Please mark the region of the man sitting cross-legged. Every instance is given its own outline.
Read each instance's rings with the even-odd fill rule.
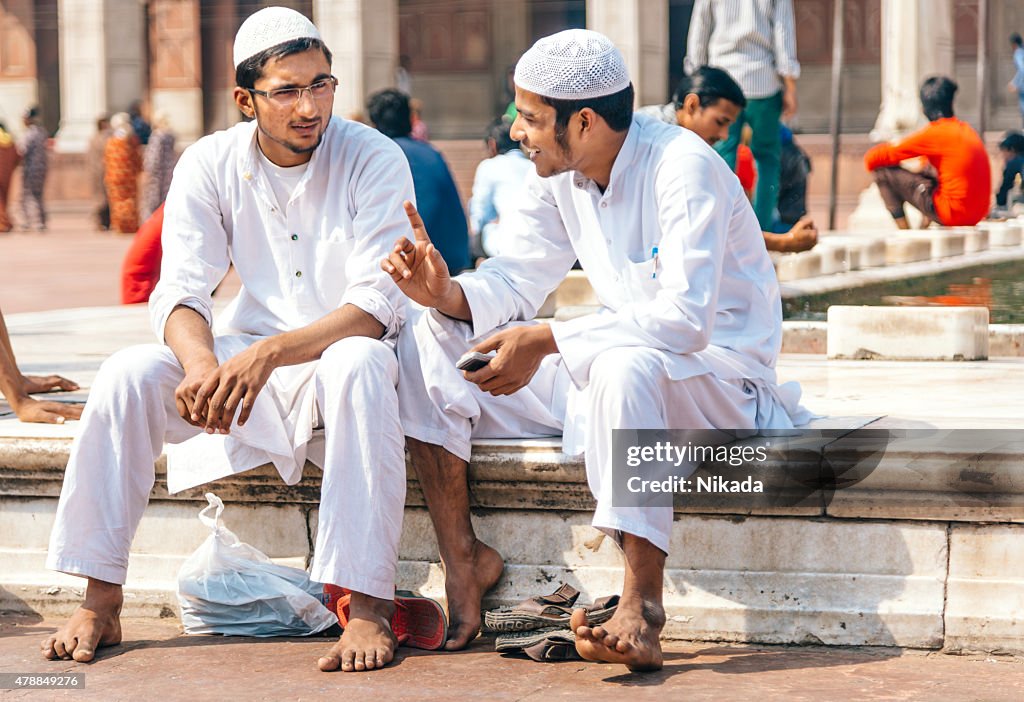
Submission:
[[[613,497],[612,429],[745,429],[792,426],[802,409],[776,385],[774,367],[781,340],[781,307],[777,283],[756,219],[736,177],[721,158],[696,134],[633,114],[633,89],[621,54],[606,37],[592,31],[570,30],[539,40],[518,62],[515,74],[517,116],[511,132],[537,168],[527,179],[519,214],[525,226],[503,255],[488,260],[475,272],[451,278],[413,207],[407,204],[415,240],[401,239],[381,265],[409,297],[429,309],[413,312],[399,339],[401,416],[411,455],[438,538],[451,619],[449,650],[465,646],[480,629],[482,596],[499,580],[504,564],[498,552],[476,538],[470,519],[467,473],[472,438],[562,436],[565,453],[584,454],[589,484],[598,502],[592,524],[616,539],[625,553],[625,576],[621,602],[611,621],[591,628],[581,610],[572,616],[579,652],[587,659],[620,662],[635,670],[655,670],[663,665],[659,636],[665,621],[661,590],[673,519],[672,506],[620,506]],[[549,325],[528,322],[578,258],[604,308],[599,313]],[[486,366],[463,376],[453,365],[466,350],[497,353]]]
[[[130,545],[154,484],[154,461],[170,441],[167,486],[173,492],[273,462],[286,484],[298,483],[307,457],[323,467],[323,483],[311,579],[351,589],[350,619],[342,637],[318,662],[322,670],[362,670],[382,667],[392,659],[396,641],[390,627],[405,490],[405,461],[395,388],[399,369],[392,342],[403,320],[404,298],[378,263],[408,224],[400,205],[414,193],[406,158],[388,138],[363,125],[331,117],[336,80],[331,74],[331,56],[314,25],[294,10],[268,7],[247,18],[233,44],[236,72],[235,105],[253,120],[204,138],[186,150],[176,168],[167,202],[161,278],[150,300],[152,323],[163,345],[138,346],[115,354],[101,367],[82,418],[81,435],[73,445],[51,539],[48,568],[89,578],[84,604],[42,647],[44,657],[91,661],[98,647],[121,641],[120,613]],[[233,263],[241,279],[241,290],[211,333],[211,294]],[[316,423],[324,427],[324,441],[311,442]]]

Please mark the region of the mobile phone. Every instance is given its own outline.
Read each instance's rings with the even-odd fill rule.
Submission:
[[[494,356],[485,354],[478,352],[470,351],[465,354],[457,361],[456,366],[457,369],[470,372],[478,370],[487,365]]]

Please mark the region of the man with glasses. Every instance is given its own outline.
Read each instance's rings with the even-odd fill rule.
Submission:
[[[331,75],[331,55],[312,22],[293,10],[277,7],[260,10],[243,23],[234,42],[235,104],[251,121],[205,137],[184,152],[176,169],[166,204],[161,279],[150,300],[152,322],[160,344],[129,348],[110,357],[99,372],[71,454],[51,540],[48,568],[89,578],[83,605],[42,647],[44,657],[92,661],[98,647],[121,642],[120,613],[130,545],[154,483],[154,462],[168,441],[168,491],[175,492],[272,462],[287,485],[299,482],[307,458],[323,467],[322,495],[311,578],[352,590],[349,619],[343,636],[318,663],[321,670],[367,670],[388,664],[397,642],[390,628],[405,491],[404,445],[395,388],[399,372],[393,343],[403,319],[403,296],[377,263],[408,228],[401,203],[414,197],[411,177],[402,150],[376,130],[331,116],[336,79]],[[220,315],[214,336],[211,294],[233,264],[242,281],[238,296]]]

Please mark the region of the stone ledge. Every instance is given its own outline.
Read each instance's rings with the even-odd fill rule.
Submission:
[[[827,337],[828,323],[823,321],[783,321],[783,339],[781,353],[786,354],[825,354],[827,349]],[[988,324],[989,358],[1024,356],[1024,324]]]
[[[988,358],[988,309],[979,307],[915,307],[855,306],[833,305],[828,310],[828,332],[827,353],[829,358],[928,360],[984,360]]]
[[[914,422],[869,417],[824,419],[810,425],[818,434],[791,439],[771,438],[766,461],[733,468],[714,467],[714,474],[762,481],[764,492],[757,495],[727,493],[676,495],[676,514],[802,516],[823,516],[847,519],[875,518],[969,522],[1024,522],[1024,440],[1012,441],[1012,432],[986,434],[983,430],[954,433]],[[594,506],[581,458],[562,455],[558,439],[476,442],[470,470],[471,497],[476,508],[517,509],[590,512]],[[320,470],[307,463],[301,483],[285,486],[272,466],[264,466],[174,495],[166,493],[166,466],[161,458],[156,467],[157,480],[150,499],[170,504],[183,502],[202,503],[205,492],[214,491],[227,502],[315,508],[319,504]],[[0,498],[51,499],[59,497],[70,446],[70,439],[0,439]],[[417,508],[425,503],[410,467],[406,505]],[[713,474],[703,466],[692,479]],[[765,439],[757,437],[739,443],[753,444]]]

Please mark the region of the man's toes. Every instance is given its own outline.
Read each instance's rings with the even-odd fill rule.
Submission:
[[[382,667],[388,664],[393,658],[393,652],[385,647],[377,649],[375,658],[376,662],[376,667]]]
[[[579,635],[590,635],[588,634],[581,634],[581,629],[586,629],[589,633],[589,626],[586,611],[582,609],[573,609],[570,620],[570,628]]]
[[[354,656],[354,668],[358,671],[362,671],[366,669],[365,654],[363,651],[357,651]]]
[[[599,625],[592,628],[589,636],[597,641],[601,641],[610,635],[604,627]]]
[[[342,655],[342,670],[347,672],[354,670],[354,666],[355,652],[351,650],[345,650]]]
[[[321,671],[328,672],[337,670],[340,665],[340,658],[336,655],[328,655],[318,659],[318,667]]]
[[[633,647],[630,643],[620,638],[615,645],[614,648],[618,653],[624,654],[629,652]]]
[[[95,656],[95,651],[91,646],[79,644],[81,645],[76,646],[72,653],[73,659],[78,662],[90,662]]]
[[[600,639],[598,639],[603,645],[609,649],[614,650],[619,642],[619,639],[616,635],[609,634]]]
[[[62,659],[66,659],[70,658],[69,654],[68,654],[63,641],[58,638],[54,642],[54,650],[58,658]]]
[[[459,627],[454,633],[450,634],[445,646],[445,650],[452,651],[460,650],[468,645],[468,644],[476,635],[476,629],[469,627]]]
[[[43,641],[41,645],[41,652],[44,657],[48,659],[53,660],[58,657],[55,651],[54,646],[56,638],[51,636]]]

